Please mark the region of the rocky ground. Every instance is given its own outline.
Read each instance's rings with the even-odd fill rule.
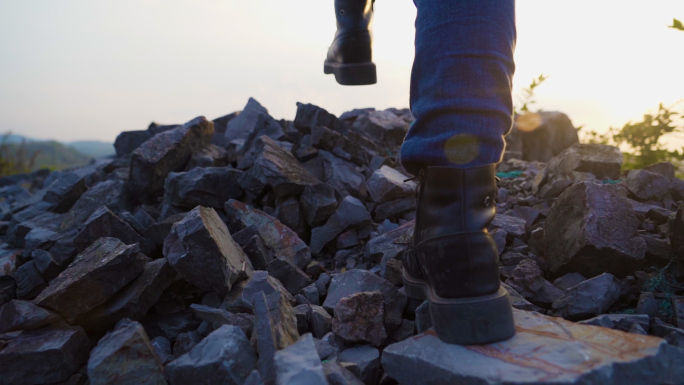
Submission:
[[[523,383],[622,384],[684,384],[684,181],[675,178],[674,166],[664,163],[621,174],[622,155],[612,146],[577,144],[577,133],[563,114],[546,113],[537,131],[511,134],[506,160],[499,165],[498,213],[490,228],[500,253],[500,276],[513,301],[518,334],[506,343],[466,347],[440,343],[431,330],[427,304],[409,300],[402,287],[399,254],[406,248],[413,230],[416,186],[397,161],[398,148],[412,120],[409,110],[354,110],[337,117],[316,106],[300,103],[294,121],[275,120],[252,98],[243,111],[209,121],[201,116],[182,125],[152,125],[146,130],[121,133],[116,142],[117,156],[82,168],[58,172],[42,171],[0,179],[0,384],[263,384]]]

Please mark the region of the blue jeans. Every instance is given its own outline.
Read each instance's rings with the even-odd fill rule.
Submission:
[[[468,168],[500,162],[505,145],[503,136],[509,132],[512,126],[512,78],[515,68],[513,59],[516,37],[514,0],[413,0],[417,8],[415,47],[415,57],[412,70],[410,96],[410,108],[416,120],[409,130],[401,149],[401,162],[407,171],[415,175],[422,168],[428,166],[441,166]]]

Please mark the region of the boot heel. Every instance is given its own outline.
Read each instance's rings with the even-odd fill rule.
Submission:
[[[445,342],[453,344],[464,345],[486,344],[505,340],[511,338],[515,333],[512,309],[507,291],[501,286],[497,292],[486,296],[454,299],[445,299],[437,297],[433,293],[429,293],[428,298],[430,306],[430,312],[434,328],[438,337]]]
[[[353,64],[346,64],[332,63],[326,61],[324,65],[324,74],[334,74],[336,81],[342,85],[368,85],[377,83],[376,65],[372,62]]]

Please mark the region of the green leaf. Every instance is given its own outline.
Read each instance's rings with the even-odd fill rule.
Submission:
[[[673,25],[667,27],[679,30],[684,31],[684,25],[681,21],[677,19],[673,19]]]

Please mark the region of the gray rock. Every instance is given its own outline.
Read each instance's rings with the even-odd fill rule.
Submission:
[[[353,125],[355,129],[379,142],[397,146],[401,144],[408,130],[408,125],[406,121],[390,111],[369,111],[362,114],[357,118]]]
[[[164,244],[163,252],[169,263],[181,276],[204,290],[211,290],[222,296],[227,294],[235,283],[248,277],[252,274],[253,270],[251,263],[242,250],[232,239],[226,226],[214,209],[198,206],[190,212],[180,221],[174,225]]]
[[[270,187],[277,195],[282,196],[300,195],[305,186],[320,183],[317,179],[301,166],[293,155],[282,148],[272,139],[266,136],[260,136],[255,142],[254,165],[238,179],[243,189],[257,196],[261,195],[266,187]]]
[[[354,269],[333,277],[329,288],[327,297],[322,306],[329,312],[333,312],[341,298],[347,297],[360,292],[369,292],[378,291],[382,293],[383,297],[385,317],[385,328],[390,331],[395,329],[401,325],[402,314],[407,302],[407,296],[386,280],[368,271]]]
[[[39,307],[30,302],[17,300],[12,300],[0,307],[0,334],[16,331],[35,329],[46,325],[57,324],[64,321],[55,313]]]
[[[336,191],[338,200],[350,195],[364,201],[368,195],[365,175],[355,169],[354,165],[326,151],[319,151],[318,158],[308,162],[318,160],[322,162],[325,172],[324,179],[320,180],[332,186]]]
[[[246,169],[253,166],[258,149],[256,145],[257,139],[263,136],[271,138],[280,146],[290,151],[292,145],[288,142],[285,141],[288,139],[283,130],[283,126],[274,119],[268,115],[260,114],[254,127],[250,132],[243,146],[239,147],[238,153],[241,157],[238,167],[241,169]]]
[[[224,136],[226,144],[232,144],[241,147],[248,137],[250,132],[255,128],[260,114],[268,116],[268,111],[259,102],[252,98],[250,98],[242,111],[237,114],[234,118],[230,119],[227,123]]]
[[[44,327],[37,329],[25,331],[15,338],[9,341],[5,347],[0,352],[0,378],[3,384],[29,385],[54,383],[67,380],[74,373],[88,360],[89,340],[84,331],[80,327],[66,328],[60,328]]]
[[[645,314],[651,317],[657,316],[658,309],[658,305],[654,295],[652,292],[645,292],[640,294],[636,310],[637,314]]]
[[[566,114],[556,111],[542,111],[535,113],[528,113],[516,116],[515,122],[512,131],[505,137],[508,151],[520,152],[522,160],[547,162],[562,151],[570,146],[579,142],[577,131]]]
[[[578,272],[585,276],[591,277],[605,272],[609,272],[619,277],[624,277],[643,265],[645,258],[646,244],[637,234],[639,222],[625,198],[620,194],[615,186],[588,182],[580,182],[567,189],[555,202],[545,223],[546,245],[546,257],[550,271],[557,276],[571,272]]]
[[[180,333],[177,337],[172,350],[174,357],[179,357],[187,353],[193,349],[202,340],[202,336],[198,331],[194,330],[188,332]]]
[[[404,182],[409,177],[392,168],[384,165],[380,169],[376,170],[367,181],[367,188],[370,195],[374,202],[385,202],[399,198],[409,197],[415,193],[416,183],[412,181]]]
[[[404,319],[400,327],[396,329],[389,335],[390,339],[394,342],[398,342],[410,337],[414,335],[416,328],[415,321]]]
[[[142,326],[138,322],[123,319],[113,331],[104,336],[90,354],[87,367],[90,384],[166,384],[163,366],[161,360],[152,346]]]
[[[512,307],[520,310],[535,311],[541,312],[543,310],[530,302],[526,299],[513,288],[505,283],[501,282],[501,286],[506,289],[509,294],[510,299]],[[419,330],[419,332],[424,332],[427,328],[424,327]],[[429,317],[429,312],[423,317]],[[426,306],[427,308],[427,302],[425,302]],[[423,310],[426,312],[428,310]],[[431,322],[430,325],[431,328]]]
[[[16,294],[18,299],[32,299],[34,298],[44,291],[47,285],[41,276],[39,271],[32,260],[20,266],[14,273],[13,276],[16,282]]]
[[[52,205],[51,211],[58,213],[66,213],[72,206],[88,188],[86,184],[86,179],[82,173],[71,171],[61,174],[48,188],[42,200]]]
[[[310,311],[309,318],[310,328],[312,333],[315,338],[322,338],[328,333],[332,330],[332,318],[328,312],[320,306],[312,305],[309,307]]]
[[[330,385],[363,385],[364,383],[352,372],[335,361],[327,361],[323,363],[323,369],[327,380]]]
[[[162,246],[166,238],[169,234],[174,224],[180,221],[184,218],[187,213],[178,213],[170,216],[153,224],[148,227],[143,235],[152,241],[156,246]]]
[[[154,135],[151,132],[146,130],[137,130],[135,131],[125,131],[120,133],[117,137],[114,143],[114,148],[115,148],[117,157],[121,157],[128,154],[132,152],[149,139]]]
[[[247,338],[239,327],[224,325],[205,338],[189,352],[167,365],[168,380],[172,384],[229,384],[242,385],[251,372],[256,366],[257,357]]]
[[[143,321],[146,330],[151,338],[155,338],[158,336],[162,336],[174,342],[180,333],[188,332],[193,330],[197,330],[201,322],[195,317],[193,312],[188,309],[166,314],[149,314]]]
[[[176,276],[176,272],[168,263],[164,257],[145,263],[143,272],[129,284],[103,304],[80,317],[78,323],[88,330],[105,331],[116,325],[119,320],[126,318],[133,320],[141,320],[149,310],[160,298],[164,290],[170,286]]]
[[[327,244],[333,240],[340,234],[348,229],[361,227],[369,223],[371,219],[370,215],[364,205],[357,199],[351,196],[347,196],[342,201],[335,212],[323,226],[312,229],[310,246],[313,254],[319,254]]]
[[[294,124],[296,127],[305,131],[309,131],[317,126],[323,126],[328,127],[336,131],[344,134],[350,130],[350,126],[346,123],[342,121],[335,116],[324,109],[312,104],[297,103],[297,110]]]
[[[224,207],[226,213],[230,221],[231,229],[235,228],[238,231],[250,226],[254,226],[265,245],[276,255],[280,257],[286,257],[294,263],[301,269],[305,268],[311,260],[311,252],[305,242],[291,229],[284,225],[275,218],[263,212],[236,200],[231,199],[227,201]]]
[[[678,204],[679,205],[676,213],[674,218],[669,222],[669,229],[668,233],[670,241],[672,246],[672,250],[680,256],[680,260],[684,259],[684,238],[684,202]]]
[[[276,258],[267,265],[267,270],[270,275],[279,280],[288,291],[293,295],[298,293],[305,287],[313,283],[311,279],[292,262],[284,258]]]
[[[662,200],[669,191],[670,184],[669,179],[662,175],[645,170],[630,170],[625,180],[625,185],[630,193],[631,193],[638,199],[642,201],[654,200],[658,201]]]
[[[221,146],[212,143],[212,144],[194,151],[186,167],[187,171],[200,167],[225,167],[232,163],[236,158],[235,151],[230,151]],[[216,124],[214,120],[215,131],[212,140],[213,142],[217,137]]]
[[[205,168],[195,168],[187,172],[175,173],[170,173],[166,179],[164,187],[164,202],[180,208],[189,210],[199,205],[221,209],[227,200],[240,198],[244,192],[237,181],[244,172],[227,167],[207,167]]]
[[[262,291],[253,296],[253,305],[255,316],[254,333],[251,339],[256,340],[257,351],[259,355],[258,364],[259,373],[266,384],[271,384],[275,382],[276,378],[276,367],[274,362],[276,351],[292,344],[298,339],[297,320],[295,313],[289,304],[283,300],[279,293],[274,293],[267,296]]]
[[[649,330],[649,316],[645,314],[605,314],[587,320],[579,321],[580,324],[599,326],[629,332],[635,324],[639,326],[641,330]]]
[[[94,212],[87,220],[84,227],[73,240],[74,245],[79,252],[83,251],[95,241],[103,237],[109,237],[116,238],[127,244],[138,244],[142,253],[149,254],[155,246],[150,241],[143,237],[126,222],[121,219],[108,208],[104,206]]]
[[[6,237],[9,244],[20,248],[25,248],[25,238],[29,232],[35,229],[43,229],[55,231],[62,220],[63,215],[47,212],[45,207],[41,204],[32,206],[21,212],[14,214],[12,219],[9,225]]]
[[[415,222],[410,221],[397,228],[372,239],[366,243],[365,250],[365,255],[366,259],[373,261],[382,265],[387,263],[388,260],[394,259],[407,248],[411,241],[413,235]]]
[[[684,328],[684,296],[673,296],[672,301],[673,310],[675,317],[675,325],[679,328]]]
[[[219,309],[197,304],[192,304],[190,307],[198,318],[208,322],[210,325],[212,331],[215,330],[224,325],[231,325],[240,327],[247,337],[251,337],[254,323],[254,316],[250,314],[239,313],[235,314],[223,309]]]
[[[54,257],[50,252],[43,250],[36,250],[31,253],[32,259],[38,271],[43,279],[48,282],[55,278],[66,266],[68,261],[61,261]]]
[[[507,235],[512,237],[523,238],[526,234],[526,220],[518,217],[501,214],[496,214],[494,218],[491,223],[491,227],[500,229],[506,231]]]
[[[622,164],[622,153],[618,147],[599,144],[575,144],[562,152],[549,161],[549,172],[554,175],[566,175],[570,174],[574,171],[592,173],[596,178],[603,179],[610,179],[615,180],[619,178],[620,171]]]
[[[12,276],[8,275],[0,276],[0,306],[10,301],[11,300],[16,298],[16,282]]]
[[[511,278],[506,280],[507,284],[514,289],[526,299],[534,303],[549,305],[561,297],[563,292],[545,279],[543,277],[542,272],[537,263],[531,259],[524,259],[513,270]]]
[[[300,197],[300,202],[304,215],[305,220],[309,226],[313,227],[321,225],[334,213],[337,207],[337,201],[335,197],[335,191],[333,187],[323,183],[315,185],[306,185]]]
[[[255,270],[266,270],[268,264],[274,259],[273,252],[269,249],[266,246],[259,235],[254,235],[245,242],[241,243],[241,247],[252,263]]]
[[[289,197],[278,205],[276,211],[276,217],[284,224],[299,234],[306,234],[306,225],[304,220],[303,211],[300,205],[299,200],[294,197]]]
[[[309,137],[310,145],[318,149],[333,153],[339,157],[346,160],[350,160],[356,164],[362,166],[367,164],[376,156],[380,149],[372,140],[358,133],[351,131],[344,134],[324,126],[314,126],[311,130]]]
[[[305,334],[295,343],[282,350],[276,352],[274,358],[276,374],[276,384],[281,385],[305,385],[328,384],[320,359],[316,351],[312,336],[309,334]]]
[[[182,171],[194,151],[209,144],[214,130],[213,123],[202,117],[198,117],[174,129],[160,133],[145,142],[133,152],[131,160],[129,186],[133,198],[139,201],[152,203],[157,196],[161,194],[167,176],[170,172]]]
[[[332,328],[333,332],[347,342],[351,343],[362,342],[370,343],[375,346],[380,346],[388,336],[383,323],[384,315],[384,306],[382,293],[376,291],[374,292],[360,292],[340,299],[335,307]]]
[[[245,381],[243,385],[263,385],[264,383],[258,370],[253,370],[250,374]]]
[[[173,356],[171,348],[171,342],[166,338],[162,336],[158,336],[150,341],[150,344],[154,349],[163,365],[165,365],[173,359]]]
[[[382,353],[382,365],[389,375],[400,383],[409,384],[444,383],[490,384],[513,383],[538,384],[558,383],[575,384],[593,384],[624,383],[635,384],[678,383],[684,374],[684,353],[657,338],[626,333],[619,331],[574,323],[520,310],[513,310],[518,333],[512,338],[499,343],[474,347],[448,344],[440,341],[434,333],[429,332],[387,347]]]
[[[614,303],[619,299],[621,290],[619,280],[609,273],[605,273],[589,279],[565,291],[564,295],[553,303],[553,308],[557,315],[573,320],[592,317],[607,312]]]
[[[585,277],[578,273],[569,273],[562,276],[553,281],[553,285],[562,290],[567,290],[586,280]]]
[[[377,221],[381,221],[387,219],[395,219],[407,213],[414,211],[416,208],[416,201],[415,197],[407,197],[381,203],[374,208],[374,219]]]
[[[666,162],[662,162],[660,163],[655,163],[643,168],[644,170],[655,173],[661,175],[665,177],[669,180],[675,179],[675,174],[676,168],[672,163]]]
[[[350,363],[358,366],[361,375],[360,377],[363,382],[368,385],[373,385],[377,383],[379,378],[380,368],[381,363],[380,358],[380,353],[377,348],[367,345],[362,345],[345,350],[339,354],[338,361],[344,363]]]
[[[97,184],[84,193],[80,197],[66,214],[58,229],[61,231],[69,230],[80,225],[84,222],[98,209],[105,206],[114,211],[124,208],[127,204],[127,200],[125,188],[125,182],[118,180],[106,180]]]
[[[55,279],[49,285],[33,302],[40,306],[58,312],[70,323],[75,322],[79,316],[91,310],[105,302],[140,274],[143,270],[143,260],[137,257],[138,245],[126,245],[114,238],[101,238],[76,257],[75,261]]]
[[[261,291],[267,296],[277,292],[287,302],[291,305],[295,305],[295,299],[285,288],[280,281],[272,277],[265,271],[255,271],[249,280],[238,283],[224,299],[220,308],[236,313],[245,312],[252,313],[252,304],[254,295]]]

